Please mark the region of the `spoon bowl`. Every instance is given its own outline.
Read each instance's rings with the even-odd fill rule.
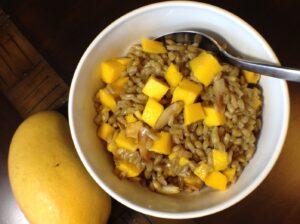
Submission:
[[[231,64],[240,68],[241,69],[250,71],[261,74],[263,75],[295,82],[300,82],[300,70],[292,68],[284,67],[274,64],[267,63],[253,58],[247,59],[243,59],[237,56],[234,56],[233,53],[238,56],[239,52],[229,46],[223,38],[216,34],[210,31],[197,31],[188,30],[184,31],[179,31],[166,34],[155,39],[161,41],[165,39],[171,39],[178,43],[187,44],[198,44],[198,46],[217,55],[221,60]]]

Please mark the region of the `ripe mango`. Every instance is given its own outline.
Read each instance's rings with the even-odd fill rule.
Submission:
[[[167,51],[165,47],[164,47],[162,42],[156,41],[150,39],[142,38],[142,50],[147,53],[159,54],[166,53]]]
[[[200,120],[203,120],[205,118],[205,114],[203,109],[201,103],[193,103],[195,104],[185,105],[184,110],[184,124],[187,125],[191,124]]]
[[[103,224],[107,222],[110,213],[111,205],[110,197],[95,183],[89,175],[79,159],[73,144],[70,134],[68,122],[62,115],[56,112],[47,111],[35,114],[28,118],[19,126],[14,135],[11,142],[9,151],[8,164],[9,178],[14,195],[22,210],[30,223],[35,224],[54,224],[65,223],[80,224],[84,223],[95,224]]]
[[[183,77],[183,76],[179,71],[178,67],[172,63],[171,63],[166,72],[165,77],[166,80],[171,87],[176,87],[181,81]]]
[[[153,141],[153,144],[149,151],[152,151],[160,154],[169,155],[171,152],[172,142],[171,138],[171,134],[167,132],[161,132],[159,133],[159,137],[158,139]]]
[[[169,88],[168,85],[153,76],[151,76],[147,81],[143,89],[142,90],[143,93],[148,96],[158,101],[166,94]]]
[[[151,98],[149,98],[145,106],[142,116],[142,120],[146,123],[152,127],[154,127],[156,123],[156,122],[163,111],[164,109],[164,107],[159,103],[155,100]]]
[[[200,93],[202,89],[202,86],[198,84],[187,79],[183,79],[175,89],[173,93],[172,102],[172,103],[178,101],[182,101],[186,104],[193,104],[197,97]]]

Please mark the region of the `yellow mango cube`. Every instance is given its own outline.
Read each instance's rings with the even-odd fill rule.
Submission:
[[[206,176],[205,183],[207,186],[217,190],[226,190],[227,186],[227,181],[228,183],[227,177],[225,175],[218,171],[214,171],[210,173]]]
[[[157,41],[149,39],[143,38],[142,39],[142,50],[147,53],[159,54],[166,53],[167,51],[162,42]]]
[[[177,154],[178,153],[174,152],[168,155],[169,160],[172,160],[176,158]]]
[[[135,117],[139,119],[140,120],[142,120],[142,115],[140,111],[135,111],[134,113]]]
[[[146,123],[152,127],[154,127],[156,123],[156,122],[160,116],[164,109],[164,107],[159,103],[155,100],[151,98],[149,98],[145,106],[142,116],[142,120]]]
[[[111,83],[118,79],[121,75],[123,71],[124,71],[126,67],[122,64],[116,60],[110,59],[112,60],[107,60],[102,62],[100,66],[101,76],[102,80],[106,83]]]
[[[166,80],[171,87],[176,87],[181,81],[183,77],[183,76],[179,71],[178,67],[172,63],[171,63],[166,72],[165,77]]]
[[[245,70],[242,70],[242,74],[243,74],[245,78],[248,83],[257,84],[260,78],[260,74]]]
[[[125,131],[123,130],[121,130],[117,137],[116,136],[115,142],[119,148],[121,148],[125,149],[129,151],[136,151],[138,147],[138,145],[134,138],[126,137]]]
[[[115,143],[111,142],[107,144],[107,150],[112,153],[115,153],[117,149],[117,145]]]
[[[214,169],[218,171],[225,170],[227,168],[228,164],[228,156],[227,152],[218,150],[217,149],[213,149],[212,152],[212,160]]]
[[[193,171],[195,175],[199,177],[202,181],[205,181],[205,179],[210,170],[210,168],[207,163],[203,162],[202,162],[193,170],[195,171]]]
[[[185,158],[186,157],[181,157],[179,160],[179,164],[180,166],[184,166],[188,164],[190,162],[189,159]]]
[[[120,57],[122,58],[117,58],[116,61],[117,61],[123,65],[126,66],[130,63],[132,59],[130,58],[124,57]]]
[[[172,142],[171,138],[171,134],[167,132],[161,132],[159,133],[159,137],[158,139],[153,141],[152,148],[151,146],[150,151],[152,151],[160,154],[169,155],[171,152]]]
[[[225,124],[226,121],[225,116],[223,113],[218,112],[215,108],[211,107],[203,107],[205,113],[204,124],[207,126],[219,126]]]
[[[203,120],[205,118],[205,114],[203,109],[201,103],[195,103],[193,104],[185,105],[184,110],[184,124],[187,125],[191,124],[200,120]]]
[[[143,89],[142,90],[143,93],[148,96],[158,101],[165,95],[169,88],[165,83],[158,79],[152,76],[147,80],[147,81]]]
[[[129,79],[128,77],[122,77],[116,80],[112,83],[111,82],[111,87],[112,87],[115,93],[116,96],[117,94],[117,96],[121,94],[124,90],[124,88],[127,83]]]
[[[106,107],[113,111],[115,111],[117,107],[116,101],[115,100],[113,96],[106,91],[106,89],[100,89],[97,94],[97,96],[100,102]]]
[[[223,173],[227,178],[230,183],[234,178],[236,173],[236,168],[227,168],[227,169],[223,171]]]
[[[131,163],[119,160],[115,162],[116,166],[117,169],[124,173],[128,177],[135,177],[139,175],[142,171],[142,169],[141,169],[135,165]]]
[[[188,186],[195,187],[193,188],[199,189],[201,187],[201,183],[202,183],[200,178],[194,175],[190,175],[192,176],[187,176],[183,178],[185,184]]]
[[[212,82],[214,78],[222,69],[222,67],[218,61],[212,54],[205,51],[202,51],[198,56],[190,61],[190,65],[192,72],[193,75],[202,83],[206,86],[207,86]]]
[[[133,114],[129,114],[125,116],[125,119],[127,123],[132,123],[137,121],[137,120],[134,116]]]
[[[173,93],[172,102],[172,103],[178,101],[182,101],[186,104],[193,104],[197,97],[200,93],[202,89],[202,86],[198,84],[187,79],[183,79],[175,89]]]
[[[111,125],[107,123],[103,123],[98,129],[98,136],[102,139],[106,141],[113,136],[115,130],[114,129]]]

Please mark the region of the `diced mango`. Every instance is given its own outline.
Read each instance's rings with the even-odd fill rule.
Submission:
[[[108,141],[108,139],[112,137],[114,133],[114,129],[111,125],[107,123],[103,123],[98,129],[98,136],[102,139],[106,141]]]
[[[223,171],[223,173],[227,178],[230,183],[234,178],[236,173],[236,168],[227,168],[227,169]]]
[[[165,77],[166,80],[171,87],[176,87],[181,81],[183,77],[183,76],[180,72],[177,66],[172,63],[171,63],[166,72]]]
[[[182,101],[186,104],[193,104],[197,97],[200,93],[202,89],[202,86],[198,84],[187,79],[183,79],[175,89],[173,93],[172,102],[172,103],[178,101]]]
[[[213,149],[212,152],[212,157],[213,165],[214,169],[218,171],[225,170],[227,168],[228,164],[228,156],[227,152],[218,150],[217,149]]]
[[[107,150],[112,153],[115,153],[117,149],[117,147],[115,143],[111,142],[112,143],[108,143],[107,146]]]
[[[210,170],[210,168],[207,163],[203,162],[202,162],[193,170],[195,171],[193,171],[195,175],[197,175],[200,179],[204,181],[206,177]]]
[[[115,93],[115,95],[120,95],[124,90],[124,88],[129,79],[130,78],[123,76],[125,77],[122,77],[118,79],[112,83],[111,82],[111,87],[112,87]]]
[[[119,133],[118,131],[114,131],[112,139],[107,144],[107,150],[112,153],[114,154],[117,150],[118,148],[115,142],[115,140]]]
[[[188,125],[197,121],[201,120],[205,118],[205,114],[203,109],[201,103],[195,103],[193,104],[185,105],[184,110],[184,124],[187,125]]]
[[[248,83],[257,84],[260,78],[260,74],[245,70],[242,70],[242,74],[243,74],[245,78]]]
[[[152,148],[151,146],[150,151],[152,151],[160,154],[169,155],[171,152],[172,142],[171,138],[171,134],[167,132],[161,132],[159,133],[159,137],[158,139],[153,141]]]
[[[129,114],[127,115],[126,115],[125,119],[127,123],[132,123],[137,121],[137,120],[134,116],[133,114]]]
[[[117,58],[116,60],[123,65],[126,66],[130,63],[132,59],[131,58],[121,57],[122,58]]]
[[[140,120],[142,120],[142,115],[140,111],[135,111],[134,114],[136,117],[137,118]]]
[[[138,145],[135,140],[134,138],[126,137],[125,132],[124,130],[121,130],[117,137],[116,136],[115,142],[119,148],[121,148],[125,149],[129,151],[136,151],[138,146]]]
[[[228,181],[226,176],[220,172],[218,171],[214,171],[210,173],[209,173],[205,179],[205,184],[209,187],[214,188],[212,189],[222,190],[226,190],[227,186],[227,181]]]
[[[211,107],[203,107],[205,113],[204,124],[207,126],[217,126],[225,124],[226,121],[225,116],[223,113],[218,112],[215,108]]]
[[[143,89],[142,90],[143,93],[148,96],[158,101],[165,95],[169,88],[165,83],[158,79],[153,76],[151,76],[147,81]]]
[[[222,67],[218,61],[212,54],[205,51],[202,51],[199,56],[198,56],[190,61],[190,65],[193,75],[202,83],[206,86],[207,86],[212,82],[214,78],[222,69]]]
[[[162,42],[156,41],[150,39],[142,38],[142,49],[143,51],[148,53],[159,54],[166,53],[167,51]]]
[[[202,186],[201,185],[202,182],[200,178],[194,175],[189,176],[185,177],[184,178],[184,183],[188,186],[194,187],[194,188],[198,189]]]
[[[172,152],[172,153],[168,155],[169,160],[172,160],[176,158],[177,154],[176,152]]]
[[[97,96],[100,102],[106,107],[113,111],[115,111],[117,107],[116,101],[115,100],[113,96],[106,91],[106,89],[100,89],[97,94]]]
[[[131,163],[119,160],[115,162],[116,164],[116,168],[121,171],[124,172],[127,177],[135,177],[139,175],[142,171],[142,169],[141,169],[135,165]]]
[[[156,122],[160,116],[164,109],[164,107],[159,103],[155,100],[151,98],[149,98],[145,106],[142,116],[142,120],[146,123],[152,127],[154,127],[156,123]]]
[[[180,166],[184,166],[188,164],[190,162],[189,159],[185,158],[186,157],[181,157],[179,160],[179,164]]]
[[[110,59],[112,60],[107,60],[102,62],[100,66],[101,72],[101,76],[102,80],[106,83],[111,83],[118,79],[121,75],[123,71],[124,71],[126,67],[122,64],[116,60]]]

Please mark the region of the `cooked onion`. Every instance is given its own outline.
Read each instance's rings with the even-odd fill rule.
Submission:
[[[169,120],[171,116],[175,117],[180,114],[184,106],[184,103],[181,101],[177,101],[166,108],[160,116],[157,121],[155,125],[155,129],[160,129],[167,125]]]
[[[223,95],[225,94],[226,90],[225,82],[223,78],[221,78],[214,81],[213,89],[214,93],[214,94],[216,97],[215,103],[216,109],[220,112],[224,113],[225,111],[225,105],[223,99]]]
[[[125,133],[127,137],[129,137],[133,138],[138,139],[138,135],[140,130],[143,126],[143,123],[140,121],[135,122],[126,124],[126,126]]]

